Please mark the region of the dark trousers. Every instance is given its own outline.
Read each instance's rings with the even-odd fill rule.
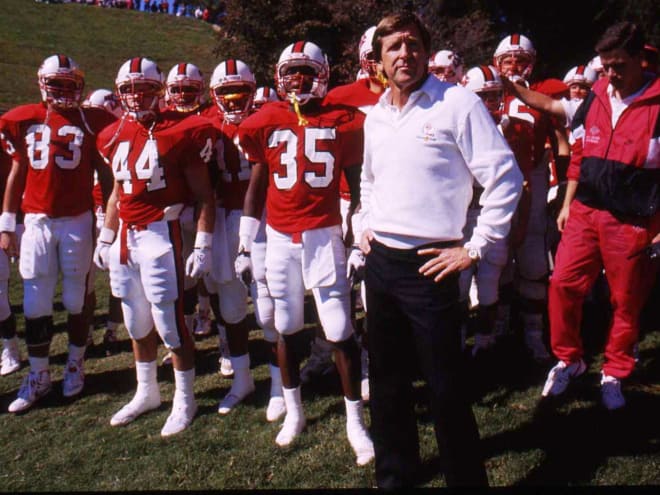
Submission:
[[[372,433],[376,457],[376,481],[380,488],[394,488],[413,485],[417,482],[420,464],[417,424],[414,408],[413,387],[414,371],[420,369],[430,391],[430,405],[441,464],[448,486],[471,485],[487,485],[487,480],[477,427],[465,385],[460,336],[461,314],[458,299],[458,276],[453,276],[439,284],[419,274],[418,269],[427,259],[416,254],[417,249],[405,250],[391,249],[374,241],[366,262],[365,282],[369,323],[369,368]]]

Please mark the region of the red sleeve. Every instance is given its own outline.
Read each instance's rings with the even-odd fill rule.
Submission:
[[[0,145],[2,148],[3,152],[13,159],[17,159],[20,158],[20,152],[25,148],[21,145],[21,141],[18,130],[18,125],[16,122],[0,119]]]
[[[341,148],[342,152],[341,167],[345,168],[357,165],[361,165],[363,160],[364,140],[363,124],[365,117],[361,112],[356,112],[350,123],[340,128],[342,133],[342,139]]]
[[[259,137],[259,127],[240,125],[237,132],[238,144],[239,148],[245,155],[248,161],[256,163],[267,163],[267,162],[264,152],[264,147],[261,145]]]

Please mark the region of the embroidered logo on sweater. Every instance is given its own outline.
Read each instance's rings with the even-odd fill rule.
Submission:
[[[422,128],[422,134],[417,136],[417,138],[422,140],[425,142],[429,142],[429,141],[433,142],[437,141],[434,127],[430,123],[426,123]]]

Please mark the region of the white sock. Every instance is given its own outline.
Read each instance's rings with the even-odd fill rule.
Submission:
[[[142,362],[136,361],[136,369],[137,385],[136,396],[139,394],[148,395],[151,393],[159,393],[157,378],[157,360],[147,362]]]
[[[363,422],[362,411],[362,399],[355,400],[351,400],[344,396],[346,410],[347,422],[350,423],[355,421],[361,423]]]
[[[68,348],[69,350],[69,354],[68,359],[76,362],[81,361],[84,357],[86,346],[79,347],[73,344],[69,344]]]
[[[42,371],[47,371],[49,367],[49,357],[40,357],[28,356],[31,371],[38,373]]]
[[[242,388],[248,388],[251,377],[250,372],[250,358],[248,353],[240,356],[230,356],[230,359],[234,373],[233,383],[232,387],[236,386]]]
[[[194,389],[195,369],[191,368],[190,370],[181,371],[181,370],[174,369],[175,386],[175,391],[173,401],[173,403],[181,403],[186,404],[190,402],[194,402]]]
[[[301,398],[301,391],[300,387],[290,389],[283,387],[282,390],[285,403],[287,410],[287,418],[290,414],[292,419],[297,419],[303,415],[302,403]]]
[[[269,366],[271,380],[270,393],[270,397],[283,397],[283,389],[280,368],[271,364]]]

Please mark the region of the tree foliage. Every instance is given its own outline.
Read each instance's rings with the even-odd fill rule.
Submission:
[[[386,13],[403,8],[413,9],[432,30],[432,51],[448,48],[458,51],[469,66],[491,62],[493,52],[499,40],[509,33],[519,32],[528,36],[534,43],[538,54],[535,72],[538,77],[560,77],[574,65],[585,63],[594,55],[593,46],[606,28],[614,22],[627,19],[637,22],[645,29],[650,42],[658,46],[660,30],[657,21],[660,13],[657,0],[638,0],[632,3],[621,0],[555,0],[549,8],[534,2],[521,2],[510,0],[412,0],[405,3],[388,0],[327,0],[320,2],[305,0],[255,0],[251,2],[229,0],[222,3],[227,12],[219,31],[216,53],[220,61],[230,57],[242,59],[251,66],[260,84],[273,84],[274,67],[282,50],[289,44],[302,39],[315,42],[327,53],[331,67],[331,85],[353,81],[358,68],[358,42],[363,32],[370,26],[376,24]]]

